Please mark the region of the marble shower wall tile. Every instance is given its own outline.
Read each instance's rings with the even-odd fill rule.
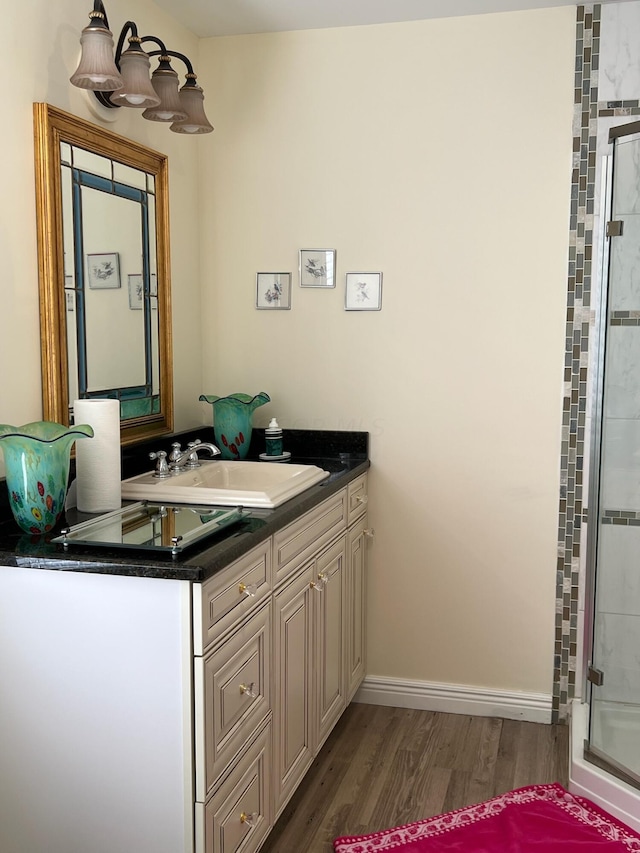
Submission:
[[[610,326],[607,344],[606,366],[605,367],[606,385],[604,407],[605,418],[640,419],[640,326]]]
[[[610,238],[610,262],[611,276],[615,283],[610,295],[610,311],[629,311],[640,312],[640,214],[623,216],[623,236]],[[634,183],[636,187],[639,182],[640,170],[640,165]],[[640,328],[635,327],[636,334],[640,334]],[[620,218],[620,214],[614,214],[614,218]]]
[[[606,571],[600,575],[598,587],[598,610],[603,613],[640,616],[640,526],[606,524],[601,526],[600,531],[598,554],[600,564],[606,567]],[[640,646],[640,624],[639,622],[637,642]]]
[[[640,703],[640,619],[636,616],[604,613],[596,616],[596,647],[594,651],[594,664],[604,672],[604,685],[598,689],[598,698],[612,701]]]
[[[640,512],[640,421],[633,419],[607,419],[604,425],[603,438],[603,459],[600,488],[601,494],[600,506],[605,510],[623,510],[633,512]],[[640,334],[637,329],[635,334]]]
[[[614,185],[614,206],[613,213],[614,217],[631,215],[640,213],[640,187],[638,183],[638,175],[640,175],[640,153],[636,135],[618,142],[616,147]]]
[[[637,36],[640,32],[640,2],[626,2],[602,5],[601,9],[599,87],[599,101],[622,101],[640,98],[640,40]]]

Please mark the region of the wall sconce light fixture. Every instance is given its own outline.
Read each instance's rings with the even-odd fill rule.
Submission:
[[[167,49],[162,40],[153,35],[139,37],[136,23],[130,20],[125,23],[120,34],[114,58],[114,42],[102,0],[94,0],[94,10],[89,13],[90,23],[81,33],[82,53],[79,66],[69,81],[79,88],[92,90],[98,101],[107,108],[130,107],[144,110],[142,116],[152,121],[171,122],[170,129],[176,133],[199,134],[213,132],[213,127],[207,119],[203,105],[204,96],[189,59],[183,54]],[[185,84],[179,89],[178,75],[171,66],[171,57],[181,60],[187,68]],[[140,47],[145,42],[153,42],[159,49],[146,52]],[[159,64],[150,76],[150,57],[159,57]],[[124,41],[129,33],[129,47],[123,52]]]

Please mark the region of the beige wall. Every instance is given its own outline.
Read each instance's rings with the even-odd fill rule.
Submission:
[[[369,587],[369,674],[536,692],[551,692],[562,366],[564,341],[575,9],[567,8],[396,25],[209,40],[200,44],[199,73],[216,133],[196,141],[122,112],[114,128],[170,155],[177,428],[210,422],[210,408],[196,402],[199,394],[268,390],[274,402],[255,413],[259,426],[275,413],[284,427],[362,429],[371,431],[371,521],[376,530]],[[78,58],[77,36],[91,4],[33,2],[15,6],[0,63],[11,85],[4,106],[2,240],[3,251],[0,422],[20,423],[41,418],[37,274],[34,218],[31,103],[40,99],[90,119],[86,96],[67,83]],[[144,0],[110,0],[108,11],[114,29],[133,16],[144,30],[172,36],[176,48],[195,56],[197,41]],[[337,248],[338,286],[334,291],[300,290],[295,279],[300,248]],[[380,269],[384,274],[382,313],[344,313],[344,272]],[[288,312],[254,310],[256,271],[293,271],[293,308]]]
[[[89,110],[89,95],[68,84],[79,58],[79,31],[87,24],[92,2],[32,0],[14,5],[4,25],[4,44],[0,64],[7,88],[3,106],[2,171],[3,204],[0,208],[1,292],[2,333],[0,337],[0,423],[20,424],[41,419],[40,341],[35,219],[32,102],[41,100],[100,124]],[[196,233],[198,191],[197,140],[171,133],[166,126],[142,120],[135,111],[120,109],[117,121],[105,126],[169,154],[174,310],[176,427],[190,426],[201,417],[197,399],[201,388],[201,367],[199,307],[198,237]],[[146,0],[108,0],[107,11],[116,39],[124,22],[134,17],[142,33],[154,32],[164,37],[175,49],[195,57],[199,41]],[[0,476],[5,470],[0,458]]]
[[[268,391],[274,402],[255,413],[259,425],[275,413],[283,427],[360,428],[371,432],[371,521],[377,533],[372,550],[369,593],[369,674],[549,694],[552,686],[561,402],[567,267],[575,9],[568,8],[357,28],[214,39],[202,43],[200,64],[215,134],[203,140],[201,225],[204,389],[207,393]],[[298,248],[336,248],[339,285],[333,290],[300,289],[297,283]],[[346,313],[343,309],[345,271],[384,272],[381,313]],[[292,311],[258,311],[254,308],[256,271],[293,271]]]

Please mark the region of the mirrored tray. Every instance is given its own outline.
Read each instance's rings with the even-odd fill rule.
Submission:
[[[129,504],[123,508],[77,524],[63,530],[52,541],[63,545],[66,549],[70,545],[96,546],[168,552],[175,556],[185,548],[241,520],[249,514],[241,507],[227,508],[185,505],[162,505],[145,501]]]

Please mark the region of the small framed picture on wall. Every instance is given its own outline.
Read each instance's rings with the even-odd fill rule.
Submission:
[[[352,272],[346,274],[345,311],[381,311],[382,272]]]
[[[336,283],[336,251],[332,249],[301,249],[299,255],[300,287],[329,288],[334,288]]]
[[[256,305],[257,309],[283,309],[288,310],[291,306],[291,272],[285,272],[275,273],[257,272]]]

